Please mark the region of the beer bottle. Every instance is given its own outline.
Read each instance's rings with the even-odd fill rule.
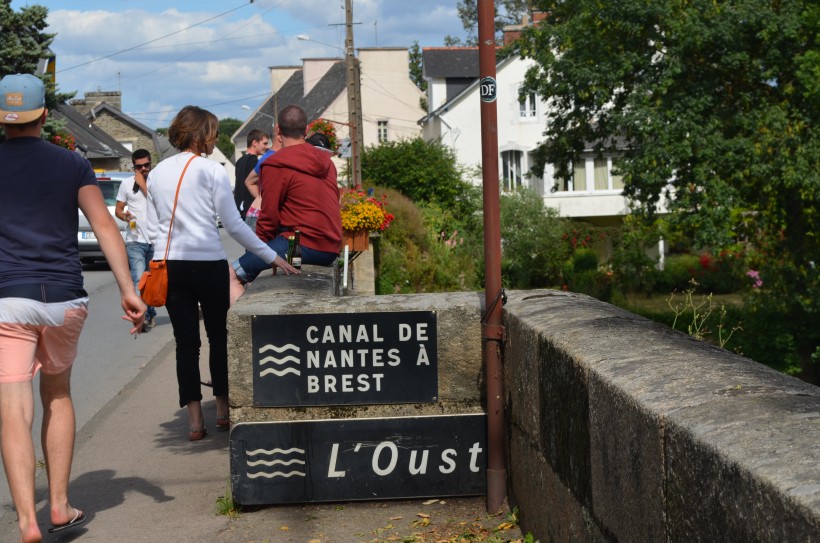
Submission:
[[[294,245],[291,260],[291,265],[297,269],[301,269],[302,263],[302,252],[300,242],[300,232],[297,228],[294,232],[295,239],[294,240]]]
[[[288,248],[286,257],[286,261],[291,265],[293,253],[295,240],[295,236],[294,235],[290,235],[289,237],[288,235]]]

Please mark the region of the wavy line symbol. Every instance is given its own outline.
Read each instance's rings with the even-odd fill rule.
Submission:
[[[288,456],[292,454],[293,458],[273,459],[269,460],[263,459],[254,460],[246,459],[246,464],[250,467],[263,465],[261,466],[273,467],[277,465],[288,466],[292,464],[305,466],[305,449],[294,447],[287,449],[278,448],[268,449],[254,449],[246,452],[246,457],[268,456],[279,455]],[[287,471],[268,471],[247,472],[248,479],[263,478],[272,479],[277,477],[288,478],[295,476],[302,477],[306,477],[306,472],[298,470]]]
[[[272,368],[270,368],[260,372],[260,377],[264,377],[264,376],[269,374],[273,374],[279,377],[283,376],[290,373],[297,375],[301,375],[300,371],[294,368],[288,368],[284,370],[279,371]]]
[[[287,473],[283,472],[260,472],[248,473],[248,478],[253,479],[260,477],[268,478],[269,479],[277,477],[283,477],[288,478],[292,476],[306,477],[306,472],[292,471]]]
[[[258,465],[273,466],[278,464],[287,466],[293,464],[299,464],[304,465],[305,461],[297,459],[292,459],[290,460],[276,460],[268,461],[264,460],[248,461],[246,462],[248,466],[254,466]]]
[[[272,356],[265,357],[259,361],[260,365],[267,364],[265,363],[272,362],[276,364],[280,365],[284,364],[288,362],[294,362],[300,365],[301,361],[293,355],[282,358],[276,358]]]
[[[259,362],[260,367],[266,364],[271,363],[280,366],[290,363],[297,365],[301,364],[300,359],[292,354],[279,357],[273,355],[264,357]],[[257,350],[261,354],[269,351],[273,351],[279,354],[290,352],[300,353],[300,347],[293,344],[287,344],[280,346],[271,344],[267,344]],[[281,370],[268,369],[260,372],[259,377],[264,377],[271,374],[277,377],[282,377],[289,374],[300,376],[301,374],[299,370],[294,368],[289,368]]]
[[[258,353],[262,354],[268,351],[272,350],[280,354],[285,351],[289,350],[293,350],[300,353],[300,348],[294,344],[287,344],[280,347],[272,344],[268,344],[259,348]]]
[[[300,448],[293,447],[288,449],[282,449],[276,448],[268,450],[269,449],[255,449],[245,452],[246,456],[266,455],[281,454],[287,454],[294,453],[305,454],[305,450]]]

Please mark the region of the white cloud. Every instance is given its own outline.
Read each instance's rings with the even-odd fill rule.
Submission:
[[[298,34],[307,34],[315,41],[343,47],[344,41],[344,0],[256,0],[253,5],[223,17],[214,17],[228,9],[219,4],[210,12],[183,12],[179,6],[158,12],[144,9],[100,10],[59,9],[49,14],[47,31],[58,34],[51,47],[57,56],[57,82],[62,92],[78,91],[78,98],[89,90],[122,90],[123,110],[149,126],[164,126],[178,109],[189,103],[211,108],[218,116],[246,117],[247,112],[239,108],[239,104],[258,105],[270,88],[268,66],[300,64],[302,58],[313,56],[336,56],[340,51],[319,44],[296,40]],[[410,46],[416,39],[422,46],[442,44],[445,34],[462,34],[454,0],[418,0],[411,2],[388,0],[354,0],[354,13],[355,47],[390,46]],[[194,23],[208,20],[190,29]]]

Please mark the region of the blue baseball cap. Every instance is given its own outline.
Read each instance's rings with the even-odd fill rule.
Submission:
[[[43,81],[34,75],[26,74],[10,74],[0,80],[0,124],[24,124],[35,120],[43,113],[45,106],[45,87]]]

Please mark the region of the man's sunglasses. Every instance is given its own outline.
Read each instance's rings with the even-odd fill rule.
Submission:
[[[133,167],[135,170],[138,169],[150,169],[151,165],[150,163],[146,163],[142,164],[134,164]]]

